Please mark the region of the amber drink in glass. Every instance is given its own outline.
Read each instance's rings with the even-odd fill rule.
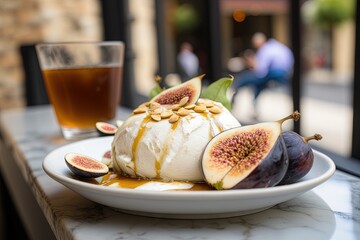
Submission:
[[[63,43],[39,44],[36,46],[47,91],[50,101],[53,106],[64,137],[67,139],[72,139],[88,137],[96,134],[95,126],[96,122],[101,121],[110,122],[116,117],[116,110],[120,100],[124,46],[122,42],[99,42],[97,43]]]

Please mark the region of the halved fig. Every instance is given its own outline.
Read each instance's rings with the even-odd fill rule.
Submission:
[[[235,128],[222,132],[214,137],[208,144],[203,152],[202,163],[202,169],[205,181],[218,190],[225,189],[236,189],[253,188],[270,187],[279,183],[286,173],[288,166],[288,157],[285,144],[282,135],[282,123],[289,119],[298,119],[300,115],[297,111],[279,121],[262,123]]]
[[[76,175],[80,177],[87,178],[96,178],[104,175],[108,173],[110,171],[109,170],[108,166],[100,162],[93,158],[81,154],[73,153],[69,153],[65,155],[65,161],[70,170]]]
[[[118,128],[115,126],[109,123],[103,122],[97,122],[96,124],[96,128],[101,135],[114,135],[116,132]]]
[[[196,77],[185,82],[177,86],[175,86],[164,91],[163,91],[152,99],[151,98],[151,102],[156,102],[162,105],[171,105],[178,104],[180,103],[182,99],[187,99],[186,97],[188,97],[188,99],[185,104],[182,105],[187,105],[196,103],[201,93],[201,85],[202,87],[201,80],[204,75],[203,75]]]

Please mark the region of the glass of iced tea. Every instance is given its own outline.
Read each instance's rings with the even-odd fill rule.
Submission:
[[[65,139],[75,139],[93,136],[96,134],[95,124],[99,121],[103,121],[108,122],[114,119],[116,115],[116,110],[120,100],[124,47],[123,42],[89,42],[55,43],[42,43],[37,45],[36,48],[49,99],[54,108],[56,116],[61,127],[62,133]]]

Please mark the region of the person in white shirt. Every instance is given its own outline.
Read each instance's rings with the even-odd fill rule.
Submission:
[[[180,47],[180,49],[179,53],[177,57],[178,67],[178,72],[182,81],[186,81],[190,79],[199,75],[199,61],[198,57],[194,54],[192,45],[188,42],[183,42]]]
[[[256,114],[256,101],[261,92],[267,87],[270,81],[274,81],[281,84],[288,84],[291,78],[293,69],[294,60],[292,52],[287,46],[274,39],[267,39],[263,33],[255,33],[252,38],[252,43],[256,50],[256,55],[244,57],[251,69],[238,74],[235,78],[234,84],[236,91],[233,100],[239,89],[245,86],[252,86],[254,89],[254,104],[255,116]]]

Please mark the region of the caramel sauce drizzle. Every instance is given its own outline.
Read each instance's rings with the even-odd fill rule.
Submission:
[[[216,116],[219,114],[211,114],[211,118],[212,118],[217,128],[218,128],[219,132],[222,132],[224,130],[223,127],[223,126],[218,125],[216,120]]]
[[[112,176],[109,174],[104,176],[111,176],[111,177],[103,178],[99,184],[105,186],[109,186],[115,184],[121,188],[129,188],[133,189],[142,185],[148,182],[149,182],[149,180],[135,179],[126,177],[116,174],[111,174],[114,176]]]
[[[140,127],[138,131],[137,135],[134,140],[134,142],[132,146],[132,159],[131,161],[134,165],[133,170],[136,176],[137,174],[137,167],[136,163],[137,157],[137,149],[140,141],[144,134],[146,130],[146,124],[152,119],[148,116],[144,118],[140,125]]]
[[[199,114],[201,115],[207,120],[209,120],[210,127],[209,134],[210,139],[214,138],[213,131],[214,133],[213,124],[210,123],[213,122],[214,122],[220,133],[221,132],[223,131],[223,128],[217,124],[216,119],[216,115],[218,114],[213,114],[209,112],[203,112]]]
[[[155,160],[156,178],[160,178],[161,170],[161,168],[166,157],[168,153],[168,148],[170,141],[170,140],[180,121],[180,120],[176,122],[171,124],[171,131],[169,132],[164,145],[163,148],[162,153],[160,157],[160,158]]]
[[[85,179],[79,178],[78,180],[84,181],[93,184],[104,186],[109,186],[114,185],[119,188],[135,189],[137,187],[149,182],[163,182],[160,180],[155,180],[139,179],[123,176],[112,171],[109,172],[109,173],[103,176],[99,182],[94,179]],[[194,185],[191,189],[185,190],[168,190],[171,191],[197,191],[212,190],[212,188],[208,185],[207,184],[202,182],[197,182],[199,183],[193,183]]]

